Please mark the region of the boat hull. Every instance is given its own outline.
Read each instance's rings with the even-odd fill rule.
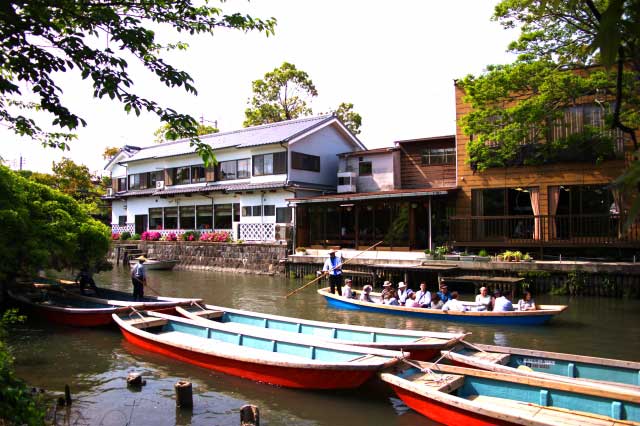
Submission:
[[[415,393],[398,386],[391,385],[391,387],[401,400],[409,407],[415,411],[441,424],[449,426],[507,426],[516,425],[516,423],[506,422],[486,416],[479,415],[471,411],[440,402]]]
[[[30,308],[36,315],[49,321],[58,324],[79,327],[88,327],[105,326],[112,323],[112,314],[116,310],[105,313],[82,313],[64,312],[31,306]]]
[[[260,382],[293,388],[323,390],[338,389],[352,389],[361,385],[375,374],[375,370],[351,370],[319,369],[305,369],[245,362],[183,349],[133,334],[121,327],[121,331],[126,340],[140,348],[208,369]]]
[[[422,318],[434,320],[440,320],[479,324],[494,325],[538,325],[545,324],[562,311],[547,312],[533,312],[529,313],[521,312],[515,312],[510,315],[503,315],[506,313],[480,312],[466,312],[442,311],[423,308],[409,308],[370,303],[358,302],[324,293],[319,290],[320,294],[324,296],[329,305],[336,308],[380,313]]]

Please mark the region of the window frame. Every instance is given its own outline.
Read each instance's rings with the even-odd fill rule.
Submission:
[[[321,157],[319,156],[304,153],[293,151],[291,151],[291,167],[292,169],[308,171],[315,172],[321,172]],[[308,163],[312,162],[312,164]]]
[[[445,148],[426,148],[421,151],[421,166],[440,165],[451,165],[455,164],[456,160],[456,147],[447,147]]]
[[[361,176],[372,176],[373,172],[372,161],[360,161],[358,164],[358,175]],[[366,170],[368,164],[368,171],[363,171],[363,167],[364,165]]]
[[[251,177],[251,165],[250,158],[241,158],[243,159],[228,160],[219,162],[219,169],[220,171],[219,176],[219,180],[230,180],[247,179]],[[229,177],[225,176],[224,166],[228,164],[229,165],[234,164],[234,170],[233,177]],[[246,162],[246,177],[244,173],[241,178],[239,171],[239,162]]]

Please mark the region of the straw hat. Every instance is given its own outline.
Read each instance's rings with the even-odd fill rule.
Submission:
[[[406,286],[407,285],[403,282],[399,282],[398,284],[398,288],[405,288]]]
[[[383,287],[388,287],[392,286],[392,285],[390,281],[385,281],[383,285]]]
[[[135,259],[135,260],[142,261],[142,262],[147,261],[147,258],[144,256],[142,255],[136,258]]]
[[[336,250],[334,249],[330,249],[328,252],[328,254],[335,254],[336,252]]]

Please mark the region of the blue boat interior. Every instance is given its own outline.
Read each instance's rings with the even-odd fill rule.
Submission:
[[[634,385],[640,385],[640,371],[636,369],[626,368],[604,365],[600,365],[582,362],[511,354],[506,365],[510,367],[517,368],[520,366],[525,366],[537,372],[541,372],[551,374],[569,377],[613,382]],[[470,348],[464,348],[456,351],[459,353],[468,356],[472,356],[475,351]]]
[[[551,407],[583,412],[610,417],[617,420],[640,421],[640,404],[626,401],[620,401],[604,397],[586,395],[576,392],[542,388],[538,386],[516,383],[481,377],[465,376],[463,384],[450,393],[462,398],[471,399],[478,395],[498,398],[546,407]],[[416,368],[410,368],[403,371],[399,376],[406,379],[411,380],[411,376],[424,375]]]
[[[349,362],[365,356],[367,352],[343,350],[338,350],[302,343],[288,342],[261,337],[248,335],[241,333],[223,330],[219,330],[200,325],[186,323],[175,321],[169,321],[160,328],[152,331],[159,335],[169,332],[179,332],[194,336],[211,340],[213,342],[222,342],[254,349],[286,355],[299,357],[303,359],[334,363]]]
[[[337,339],[354,342],[379,343],[396,343],[411,342],[416,341],[417,337],[397,335],[390,333],[371,332],[327,327],[323,326],[303,324],[293,321],[277,319],[271,319],[238,313],[232,312],[224,312],[223,316],[218,320],[223,323],[234,323],[252,326],[265,329],[271,329],[288,332],[321,337]]]

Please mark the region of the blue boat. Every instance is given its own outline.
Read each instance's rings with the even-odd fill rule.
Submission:
[[[584,380],[595,381],[617,385],[633,386],[640,391],[640,362],[595,357],[518,348],[514,348],[479,344],[471,344],[464,342],[451,350],[443,351],[443,356],[458,365],[512,374],[520,374],[535,377],[547,378],[571,382],[577,380]]]
[[[330,306],[343,309],[359,310],[389,314],[393,314],[420,318],[492,325],[540,325],[545,323],[568,308],[566,305],[539,305],[539,309],[535,310],[502,312],[486,311],[444,311],[436,309],[386,305],[387,304],[365,302],[354,299],[348,299],[338,295],[330,293],[328,288],[318,289],[318,293],[325,297]],[[371,293],[371,297],[380,297],[380,293]]]
[[[413,359],[428,360],[439,354],[440,350],[452,347],[467,335],[463,333],[449,333],[425,331],[402,330],[332,323],[280,316],[210,305],[203,305],[195,304],[191,306],[176,307],[176,311],[181,315],[205,325],[210,324],[212,319],[217,323],[232,325],[238,330],[257,328],[261,330],[267,330],[274,335],[294,335],[332,343],[346,344],[356,346],[364,346],[374,348],[410,352]]]
[[[640,425],[640,392],[626,388],[600,387],[594,384],[571,384],[553,380],[537,378],[414,361],[405,361],[406,365],[380,374],[381,379],[390,385],[401,399],[412,409],[441,424],[455,426],[461,425],[470,426],[508,425],[546,426],[552,425],[577,426],[619,426]]]

